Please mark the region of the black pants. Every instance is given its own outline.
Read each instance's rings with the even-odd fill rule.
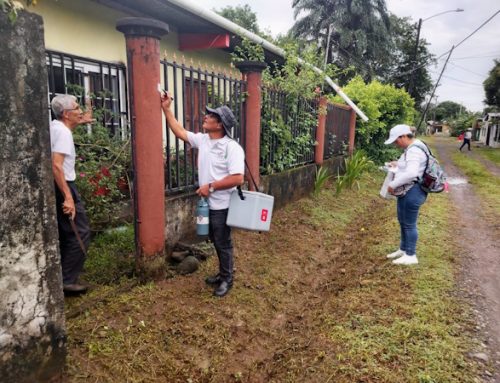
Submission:
[[[77,283],[78,278],[83,268],[85,258],[85,254],[82,250],[75,234],[70,224],[69,216],[63,213],[62,204],[63,206],[64,198],[56,184],[56,195],[57,215],[62,272],[63,284],[72,284]],[[81,199],[74,182],[67,182],[69,188],[72,194],[75,205],[76,213],[74,220],[75,225],[80,236],[87,250],[90,242],[90,229],[87,217]]]
[[[228,209],[221,210],[209,210],[209,238],[214,244],[219,260],[219,272],[221,279],[232,283],[233,273],[233,267],[234,263],[233,256],[233,246],[231,238],[231,228],[226,225],[226,221],[228,213]]]
[[[471,150],[470,147],[470,139],[468,139],[464,138],[463,143],[460,148],[460,152],[461,151],[463,147],[467,144],[469,152]]]

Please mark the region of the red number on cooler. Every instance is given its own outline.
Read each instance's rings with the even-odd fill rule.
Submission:
[[[266,222],[268,217],[268,210],[266,209],[262,209],[261,214],[261,221]]]

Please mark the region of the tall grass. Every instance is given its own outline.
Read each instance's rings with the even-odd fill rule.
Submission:
[[[328,174],[328,168],[321,166],[320,168],[316,167],[316,173],[315,178],[313,196],[317,196],[326,183],[326,181],[332,177],[332,175]]]
[[[362,174],[374,166],[374,163],[368,158],[366,154],[363,150],[360,150],[355,152],[352,156],[344,160],[345,164],[345,171],[343,175],[339,173],[336,184],[336,194],[338,195],[344,189],[351,189],[355,184],[359,188],[359,180]]]

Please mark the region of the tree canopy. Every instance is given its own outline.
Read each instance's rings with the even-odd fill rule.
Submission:
[[[433,117],[436,121],[449,121],[453,120],[457,118],[463,114],[468,113],[467,109],[462,105],[458,103],[451,101],[445,101],[440,103],[429,111],[429,112]]]
[[[393,83],[396,87],[408,89],[410,94],[414,99],[416,107],[419,107],[423,102],[427,93],[431,90],[432,86],[431,77],[425,64],[432,62],[434,58],[428,49],[428,44],[424,39],[420,39],[417,51],[415,56],[416,35],[417,30],[415,25],[407,17],[401,18],[391,14],[390,18],[391,22],[391,36],[393,47],[391,51],[390,58],[386,73],[382,75],[383,82]],[[413,81],[413,85],[410,91],[409,86],[411,77]]]
[[[485,102],[488,106],[500,108],[500,61],[495,59],[494,63],[495,63],[494,67],[490,70],[489,75],[483,83],[484,88],[486,96]]]
[[[242,6],[238,5],[233,7],[234,6],[227,6],[219,10],[215,10],[215,12],[227,19],[256,34],[260,34],[261,32],[257,22],[257,15],[251,8],[248,4]]]
[[[310,43],[315,43],[323,54],[328,51],[327,62],[335,64],[341,68],[355,67],[358,73],[366,80],[370,80],[380,73],[381,67],[385,65],[389,55],[391,42],[389,34],[390,28],[390,22],[385,0],[293,0],[292,7],[294,8],[296,21],[292,29],[295,36],[301,38]]]

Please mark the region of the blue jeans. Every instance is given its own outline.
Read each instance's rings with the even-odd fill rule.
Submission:
[[[418,238],[417,222],[419,210],[421,206],[425,201],[427,197],[427,193],[423,191],[419,185],[415,184],[404,196],[398,197],[397,204],[397,215],[400,226],[401,236],[400,249],[406,252],[406,254],[411,256],[416,254],[416,245]]]

